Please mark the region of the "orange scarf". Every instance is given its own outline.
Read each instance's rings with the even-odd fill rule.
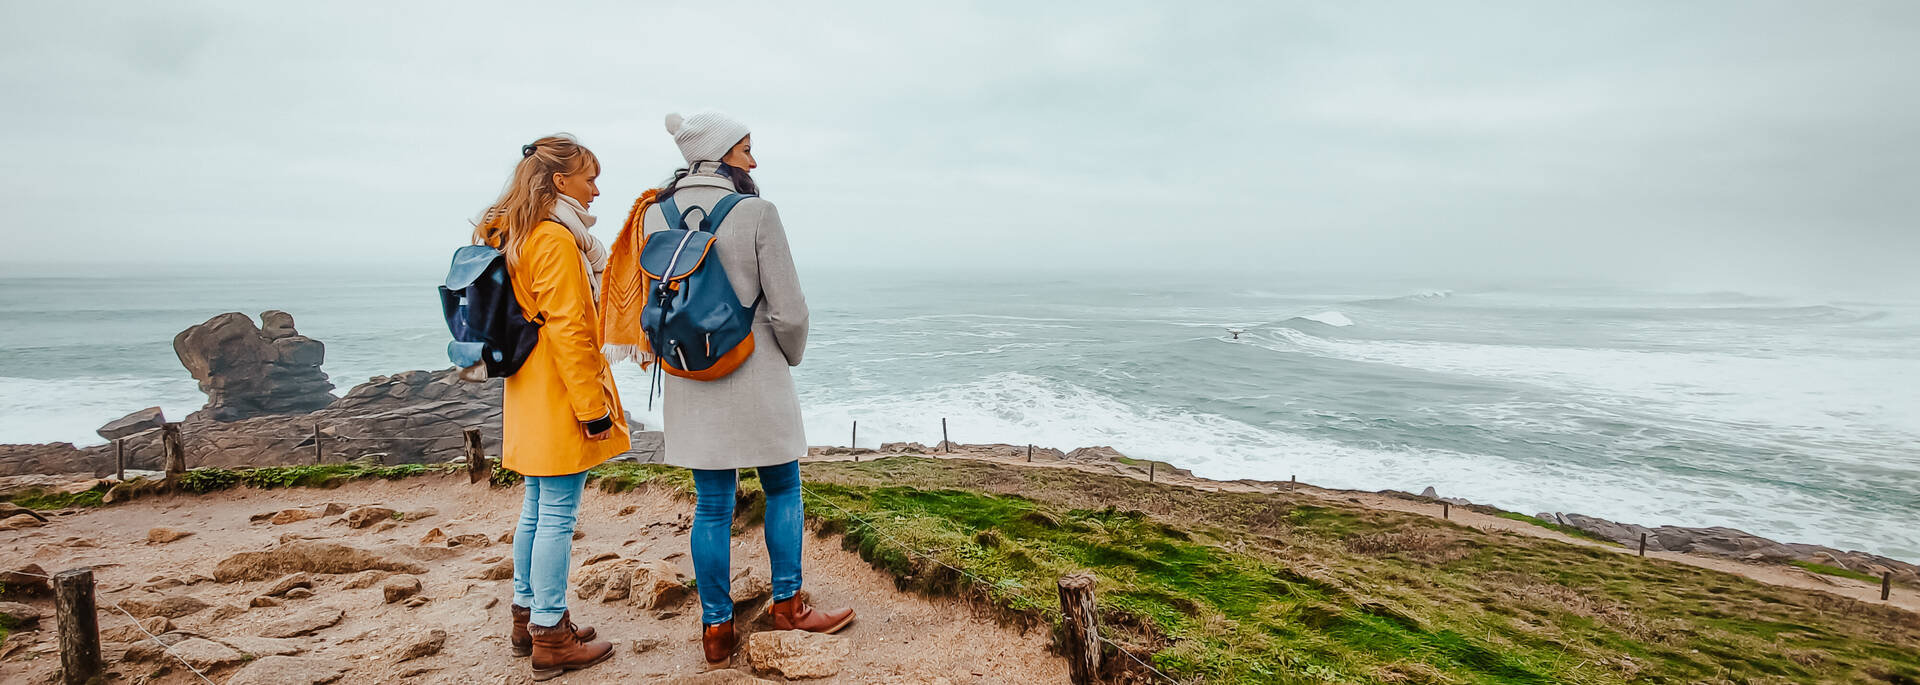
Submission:
[[[647,208],[654,204],[659,191],[651,189],[644,192],[634,203],[625,223],[613,243],[602,279],[600,295],[600,331],[603,344],[609,348],[609,357],[614,361],[629,358],[644,365],[650,356],[644,332],[640,325],[645,293],[646,279],[640,268],[641,247],[644,241],[643,221]]]

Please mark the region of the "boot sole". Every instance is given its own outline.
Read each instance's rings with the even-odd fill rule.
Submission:
[[[597,659],[585,663],[548,669],[531,669],[531,679],[535,681],[545,681],[564,675],[567,671],[584,669],[603,662],[612,657],[616,650],[610,650]]]
[[[834,634],[844,629],[856,620],[858,614],[851,614],[845,619],[839,623],[826,629],[817,631],[809,631],[821,634]],[[786,630],[800,630],[796,628],[789,628]],[[773,628],[780,630],[777,625]]]
[[[521,658],[530,657],[532,652],[531,647],[521,647],[516,645],[512,647],[512,653],[514,657]]]

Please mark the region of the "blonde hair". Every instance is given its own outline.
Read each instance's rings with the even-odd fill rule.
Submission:
[[[476,221],[472,239],[475,244],[496,245],[505,255],[510,267],[517,266],[520,248],[533,229],[548,218],[560,194],[552,179],[554,174],[598,173],[598,158],[569,134],[560,133],[541,138],[522,148],[523,156],[498,200]],[[589,247],[581,245],[583,252]]]

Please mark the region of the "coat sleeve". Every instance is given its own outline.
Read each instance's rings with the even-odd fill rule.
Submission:
[[[596,317],[587,273],[578,250],[570,237],[554,231],[536,230],[523,247],[522,268],[529,270],[528,284],[534,311],[544,316],[542,343],[551,347],[548,352],[554,360],[575,419],[583,423],[610,416],[610,404],[599,379],[604,362],[595,342]]]
[[[756,250],[761,291],[765,299],[763,303],[773,328],[774,337],[790,366],[798,366],[802,361],[809,330],[809,311],[792,258],[788,241],[776,207],[769,203],[756,237]]]

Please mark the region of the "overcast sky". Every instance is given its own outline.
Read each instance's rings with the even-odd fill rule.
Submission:
[[[466,237],[468,219],[496,195],[525,143],[548,132],[571,131],[603,158],[600,234],[609,240],[632,199],[680,163],[660,120],[667,111],[723,108],[752,126],[764,194],[782,208],[801,268],[853,266],[1141,268],[1181,277],[1197,268],[1618,280],[1684,287],[1835,286],[1912,290],[1920,271],[1920,3],[1909,2],[1111,3],[792,3],[556,4],[540,10],[458,4],[8,2],[0,12],[0,260],[8,263],[383,262],[438,265]]]

